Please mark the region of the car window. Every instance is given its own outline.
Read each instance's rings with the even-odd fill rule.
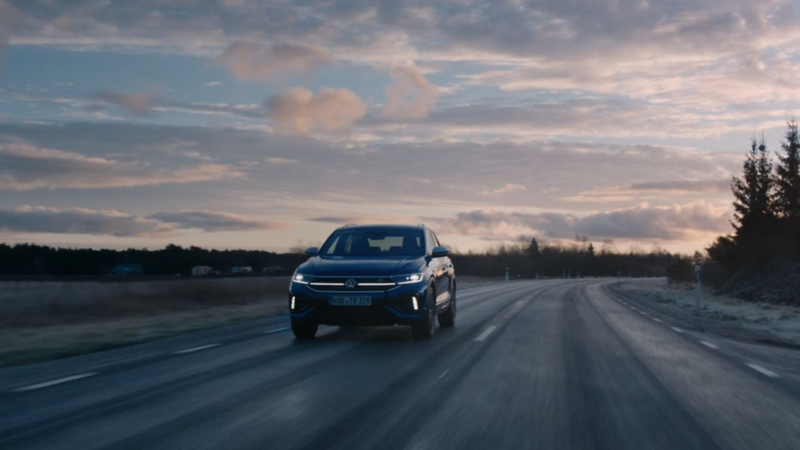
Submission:
[[[332,255],[336,251],[337,245],[339,241],[340,236],[335,236],[325,252],[322,254],[327,254]]]
[[[424,248],[422,244],[422,231],[410,229],[364,230],[365,229],[351,230],[344,229],[334,233],[323,246],[320,253],[327,256],[420,256],[424,254]]]

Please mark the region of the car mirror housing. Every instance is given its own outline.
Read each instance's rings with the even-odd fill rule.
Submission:
[[[306,249],[305,249],[304,253],[307,255],[313,256],[317,254],[318,252],[318,248],[316,247],[310,247]]]
[[[438,257],[443,257],[449,255],[450,251],[449,248],[440,246],[441,247],[435,247],[432,252],[431,256],[435,258]]]

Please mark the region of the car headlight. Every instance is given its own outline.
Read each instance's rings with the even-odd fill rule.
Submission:
[[[298,283],[303,284],[307,284],[315,278],[314,276],[297,273],[295,273],[292,278],[292,281]]]
[[[394,282],[400,285],[404,284],[408,284],[417,283],[423,281],[423,274],[419,273],[414,274],[400,275],[390,277]]]

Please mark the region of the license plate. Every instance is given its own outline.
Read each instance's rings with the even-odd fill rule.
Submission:
[[[334,296],[329,299],[329,305],[336,306],[371,306],[371,297],[367,296]]]

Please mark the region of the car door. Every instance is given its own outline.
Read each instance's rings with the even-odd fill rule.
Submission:
[[[437,298],[437,304],[440,305],[447,300],[449,287],[449,283],[447,274],[448,268],[449,258],[445,257],[432,257],[429,266],[431,269],[435,278]],[[429,230],[427,230],[428,251],[430,255],[433,249],[433,248],[439,246],[439,242],[433,233]]]
[[[441,293],[447,292],[450,293],[450,288],[452,284],[453,275],[454,271],[452,263],[448,255],[440,258],[444,270],[442,278],[443,278],[442,282],[443,290],[438,291]],[[437,247],[442,245],[435,233],[431,232]]]

